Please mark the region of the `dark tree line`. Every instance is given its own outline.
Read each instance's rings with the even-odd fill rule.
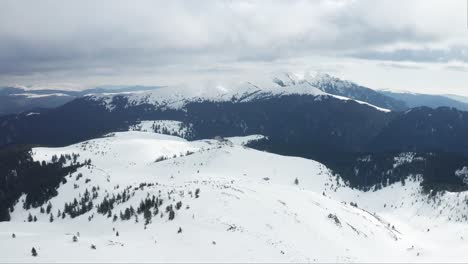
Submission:
[[[25,209],[41,207],[49,200],[58,194],[57,189],[61,182],[66,182],[65,176],[74,172],[83,165],[77,162],[78,155],[68,155],[54,156],[51,162],[40,162],[32,160],[31,151],[31,146],[11,146],[0,150],[0,221],[10,221],[10,213],[13,209],[14,204],[16,203],[22,194],[26,194],[26,198],[23,205]]]

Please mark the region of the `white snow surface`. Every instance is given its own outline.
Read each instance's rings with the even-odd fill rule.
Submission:
[[[193,85],[171,86],[164,87],[155,90],[130,93],[108,94],[93,94],[87,95],[88,99],[97,101],[104,105],[108,110],[112,111],[115,107],[113,100],[116,95],[128,98],[128,106],[132,106],[144,104],[154,105],[163,109],[182,109],[187,103],[194,102],[210,101],[219,102],[233,101],[236,102],[244,102],[263,99],[275,96],[298,95],[309,95],[316,96],[319,101],[324,97],[333,97],[342,100],[351,101],[355,101],[361,104],[364,104],[384,112],[390,112],[390,110],[378,107],[368,103],[350,99],[345,97],[328,94],[313,86],[306,80],[291,82],[286,82],[287,86],[283,86],[279,85],[274,81],[279,79],[275,77],[271,81],[260,81],[256,84],[251,82],[242,82],[226,85],[213,85],[207,84]]]
[[[183,122],[171,120],[144,120],[138,122],[138,123],[129,127],[129,131],[133,131],[150,132],[164,134],[169,135],[178,136],[182,138],[189,138],[193,133],[192,124],[184,124]]]
[[[335,176],[323,165],[312,160],[277,155],[247,148],[242,143],[262,136],[228,138],[224,140],[212,140],[188,141],[178,137],[144,132],[132,131],[115,133],[104,137],[61,148],[33,148],[33,158],[39,161],[50,161],[53,155],[77,153],[80,161],[92,159],[91,165],[82,167],[67,178],[67,182],[58,188],[58,195],[50,200],[55,220],[50,224],[49,215],[40,213],[38,208],[22,209],[22,197],[12,213],[12,221],[0,223],[0,262],[247,262],[468,262],[466,251],[468,235],[466,219],[468,193],[446,193],[431,197],[421,194],[418,177],[375,191],[363,192],[349,188],[340,178]],[[145,229],[143,216],[139,214],[139,222],[112,219],[97,213],[96,208],[74,219],[55,217],[58,209],[63,211],[64,204],[80,198],[86,190],[99,186],[99,195],[93,202],[96,206],[108,195],[117,195],[127,188],[133,195],[124,203],[116,204],[112,211],[117,215],[131,205],[136,209],[142,199],[154,195],[163,199],[162,207],[182,201],[181,209],[175,211],[175,220],[169,220],[165,211],[163,217],[155,216]],[[38,217],[38,222],[24,222],[29,213]],[[32,247],[36,248],[39,255],[33,258],[30,252]],[[78,242],[72,242],[72,236],[79,232]],[[200,189],[199,198],[194,195],[196,189]],[[142,183],[154,185],[140,187]],[[357,203],[358,207],[352,206],[350,202]]]

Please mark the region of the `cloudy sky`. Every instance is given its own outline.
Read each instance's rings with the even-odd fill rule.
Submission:
[[[72,89],[111,84],[169,85],[208,80],[219,82],[253,80],[258,76],[270,76],[282,71],[298,72],[317,71],[325,72],[378,89],[386,88],[431,93],[455,93],[468,95],[468,33],[466,0],[235,0],[159,1],[87,0],[73,1],[51,0],[0,0],[0,85],[17,85]]]

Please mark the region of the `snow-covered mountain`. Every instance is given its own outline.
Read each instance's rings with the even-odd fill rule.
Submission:
[[[49,88],[35,88],[19,86],[14,87],[0,87],[0,115],[15,114],[30,111],[35,111],[39,109],[47,109],[59,107],[75,99],[90,93],[96,94],[113,92],[115,93],[145,91],[157,89],[160,87],[132,86],[106,86],[83,90],[65,90]]]
[[[320,163],[306,159],[282,156],[251,149],[242,145],[248,142],[263,139],[261,135],[211,140],[188,141],[174,136],[135,131],[114,133],[104,137],[60,148],[33,148],[33,160],[51,162],[55,156],[70,155],[87,164],[65,178],[57,189],[57,195],[37,208],[24,209],[24,196],[19,199],[11,215],[11,222],[0,222],[1,262],[149,262],[382,262],[467,261],[465,253],[467,232],[465,226],[456,221],[466,221],[467,193],[447,193],[434,196],[422,195],[419,177],[411,177],[404,183],[397,183],[377,191],[364,192],[349,188],[345,182]],[[411,156],[395,160],[395,167],[410,161]],[[38,254],[37,258],[30,255],[33,246]],[[175,123],[165,122],[169,127]]]
[[[112,93],[90,94],[86,99],[100,102],[109,110],[113,110],[121,100],[121,98],[125,98],[128,105],[122,107],[130,107],[140,105],[151,105],[159,109],[181,109],[189,103],[198,102],[233,102],[238,103],[263,100],[275,97],[279,97],[291,95],[300,95],[313,96],[320,100],[331,98],[343,100],[352,100],[361,104],[367,105],[382,111],[389,112],[390,110],[373,105],[368,102],[346,97],[340,94],[328,93],[323,91],[307,81],[298,81],[290,82],[286,85],[276,77],[269,81],[259,81],[260,85],[250,82],[242,82],[226,85],[215,85],[177,86],[163,87],[155,90],[130,93]]]
[[[350,81],[340,79],[325,73],[315,72],[309,72],[305,74],[283,73],[273,78],[277,84],[284,87],[290,86],[305,82],[312,86],[316,87],[322,91],[331,94],[369,103],[370,104],[395,111],[402,111],[407,109],[408,107],[404,102],[381,93],[377,91],[357,84]]]
[[[126,97],[133,106],[141,104],[152,104],[158,107],[181,108],[185,103],[207,101],[224,102],[228,101],[241,102],[291,95],[310,95],[322,98],[328,98],[332,97],[344,100],[351,100],[386,110],[397,111],[404,111],[409,108],[422,106],[435,107],[444,106],[455,107],[461,110],[468,109],[462,97],[453,95],[440,96],[394,92],[385,90],[374,90],[355,83],[332,76],[326,73],[314,72],[309,72],[302,74],[284,72],[274,74],[270,77],[260,76],[252,80],[214,84],[214,82],[190,83],[177,86],[102,86],[81,91],[73,90],[48,89],[44,88],[34,89],[26,87],[0,87],[0,115],[24,112],[34,110],[34,108],[55,108],[73,100],[85,96],[91,100],[100,101],[110,109],[115,108],[115,103],[111,103],[115,97]]]

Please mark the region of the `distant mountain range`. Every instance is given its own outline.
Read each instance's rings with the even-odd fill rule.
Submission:
[[[380,93],[387,96],[403,102],[405,103],[406,107],[410,108],[426,106],[431,108],[446,107],[453,107],[464,111],[468,111],[468,100],[466,97],[451,95],[435,95],[412,93],[399,92],[387,91],[380,91]]]
[[[76,91],[53,89],[36,89],[32,90],[23,88],[11,87],[0,87],[0,115],[12,114],[16,114],[27,111],[34,111],[40,109],[45,109],[54,108],[62,105],[84,95],[94,93],[100,94],[105,93],[128,92],[132,92],[156,89],[160,87],[133,86],[108,86],[104,87],[97,87],[80,91]]]
[[[468,97],[453,95],[434,95],[392,91],[384,90],[374,90],[349,81],[343,80],[324,73],[308,74],[301,76],[290,73],[282,73],[272,78],[273,82],[263,89],[267,88],[273,91],[278,90],[279,87],[291,87],[304,86],[308,89],[316,88],[326,94],[344,97],[394,111],[405,111],[411,108],[423,106],[432,108],[445,107],[453,107],[464,111],[468,111]],[[36,111],[39,109],[46,109],[55,108],[80,97],[90,94],[131,93],[149,91],[161,88],[161,86],[103,86],[81,91],[75,91],[56,89],[36,89],[32,90],[24,88],[10,87],[0,87],[0,115],[13,114],[29,111]],[[254,82],[247,82],[253,85]]]

